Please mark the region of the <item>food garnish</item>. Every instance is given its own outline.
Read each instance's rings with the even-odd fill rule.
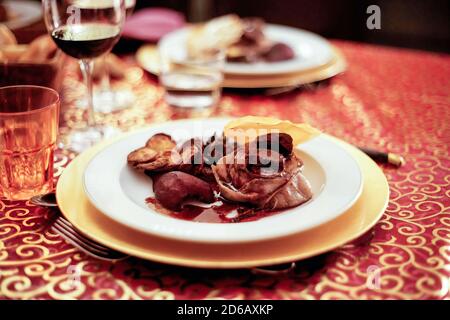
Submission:
[[[286,44],[269,39],[264,32],[265,26],[264,20],[257,18],[241,18],[234,14],[227,15],[215,18],[205,23],[195,25],[190,28],[187,40],[187,48],[188,56],[193,59],[204,58],[213,53],[217,53],[219,49],[225,51],[227,61],[234,62],[251,63],[260,61],[273,62],[283,61],[292,59],[296,56],[294,50]]]
[[[249,135],[252,131],[250,130],[255,130],[254,135],[259,136],[258,135],[270,132],[276,132],[285,133],[291,136],[293,141],[294,146],[304,143],[320,134],[320,131],[306,123],[297,124],[287,120],[281,120],[268,117],[250,116],[246,116],[235,120],[230,121],[224,128],[224,134],[229,137],[233,136],[237,136],[245,132]]]

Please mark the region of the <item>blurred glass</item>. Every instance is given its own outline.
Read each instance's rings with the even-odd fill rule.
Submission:
[[[125,0],[126,14],[126,18],[129,18],[132,14],[134,10],[136,4],[136,0]]]
[[[175,107],[184,108],[206,108],[214,106],[218,103],[221,95],[221,85],[223,81],[223,69],[225,58],[225,53],[221,50],[215,50],[199,57],[192,58],[182,53],[186,51],[184,47],[185,43],[180,42],[179,48],[173,48],[173,46],[159,46],[161,69],[159,79],[165,90],[165,99],[168,104]]]
[[[57,46],[66,54],[79,60],[80,67],[87,90],[87,107],[86,111],[87,127],[77,129],[68,137],[68,141],[65,147],[75,152],[81,152],[102,140],[118,132],[114,127],[101,125],[96,122],[93,101],[93,75],[94,59],[109,53],[119,39],[125,18],[125,0],[100,0],[96,1],[84,0],[42,0],[44,16],[47,30]]]
[[[111,86],[111,81],[108,62],[107,61],[107,55],[101,58],[102,60],[103,67],[101,71],[102,74],[99,88],[94,93],[94,106],[97,111],[104,113],[108,113],[131,107],[136,99],[132,91],[127,89],[113,90]],[[129,18],[133,13],[136,4],[136,0],[125,0],[126,18]]]
[[[49,192],[53,189],[53,158],[58,129],[58,125],[60,102],[58,93],[53,89],[35,86],[12,86],[0,88],[0,196],[9,199],[27,199],[38,194]]]

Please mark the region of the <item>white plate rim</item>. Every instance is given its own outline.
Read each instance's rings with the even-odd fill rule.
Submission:
[[[142,135],[148,138],[151,134],[162,132],[174,125],[199,127],[199,122],[207,122],[207,127],[211,128],[218,127],[222,128],[229,119],[198,119],[196,120],[179,120],[152,126],[147,129],[139,131],[117,141],[103,149],[92,158],[83,173],[83,184],[84,190],[90,202],[101,212],[115,221],[141,232],[146,233],[168,239],[207,243],[227,243],[250,242],[273,239],[282,237],[309,230],[332,220],[344,213],[356,202],[362,191],[363,175],[355,159],[344,149],[323,134],[301,145],[300,149],[312,156],[323,166],[323,161],[330,160],[329,149],[333,147],[338,150],[352,170],[353,177],[351,183],[351,187],[347,190],[352,196],[341,202],[341,206],[337,209],[321,213],[321,217],[297,223],[294,218],[296,211],[301,210],[304,217],[306,205],[313,207],[308,212],[316,210],[318,201],[313,201],[285,212],[255,221],[242,223],[224,224],[199,223],[172,218],[158,213],[149,215],[150,209],[143,209],[131,200],[123,193],[121,197],[117,188],[113,198],[107,198],[114,201],[113,207],[105,205],[105,201],[99,201],[99,189],[93,191],[93,180],[88,177],[94,177],[91,172],[95,172],[95,181],[99,181],[98,173],[100,168],[96,162],[100,156],[112,148],[125,144],[134,137]],[[331,182],[336,183],[336,176],[328,176],[339,174],[340,170],[338,166],[330,167],[330,162],[324,166],[327,181],[321,193],[328,194]],[[135,211],[142,215],[137,220],[129,219],[130,211],[136,218]],[[126,166],[126,156],[134,147],[134,146],[124,155],[122,166]],[[120,210],[128,210],[126,218]],[[129,207],[121,205],[121,200],[126,202]],[[337,159],[333,157],[332,165],[336,164]],[[121,189],[120,182],[115,187]],[[145,216],[144,221],[140,218]]]
[[[286,42],[296,51],[297,55],[295,59],[286,61],[267,63],[262,62],[253,64],[226,62],[224,68],[224,73],[236,75],[270,75],[290,73],[295,72],[306,71],[320,67],[330,62],[333,57],[333,49],[330,43],[326,39],[319,35],[306,30],[281,25],[271,24],[267,24],[265,31],[268,37],[275,40]],[[160,39],[158,46],[164,47],[170,45],[175,41],[186,37],[189,27],[185,27],[169,33]],[[315,48],[314,52],[308,60],[302,60],[298,55],[301,46],[304,46],[305,50],[307,45],[311,47]],[[286,41],[292,37],[292,41]],[[294,37],[297,41],[293,41]]]
[[[32,1],[20,0],[16,0],[12,1],[11,0],[3,2],[5,6],[8,10],[13,10],[14,12],[18,12],[22,13],[25,9],[28,15],[20,17],[4,22],[4,23],[8,28],[13,29],[17,29],[22,28],[28,26],[40,20],[42,16],[42,11],[41,4]]]

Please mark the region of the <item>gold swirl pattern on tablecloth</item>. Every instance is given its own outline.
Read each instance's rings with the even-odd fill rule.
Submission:
[[[450,162],[449,156],[450,136],[449,126],[450,120],[450,57],[446,56],[341,42],[335,42],[348,58],[349,71],[312,90],[307,89],[276,97],[265,96],[258,91],[244,93],[226,92],[218,108],[201,111],[179,111],[168,106],[161,100],[163,92],[152,77],[135,66],[130,66],[125,72],[125,81],[113,83],[114,88],[132,90],[137,99],[132,108],[97,117],[99,122],[116,125],[124,130],[134,129],[151,123],[190,117],[264,115],[306,122],[353,144],[398,152],[406,157],[407,164],[399,169],[384,166],[391,190],[389,206],[378,224],[361,238],[332,252],[299,262],[299,267],[291,274],[275,277],[256,275],[247,270],[219,271],[182,268],[154,263],[133,258],[113,264],[93,259],[75,249],[49,230],[50,212],[26,202],[0,200],[0,298],[9,299],[204,299],[449,299],[450,273]],[[69,134],[71,128],[85,126],[82,109],[73,107],[83,95],[82,88],[72,68],[65,80],[64,96],[68,106],[63,113],[62,135]],[[57,177],[74,155],[60,149],[56,155],[55,169]]]

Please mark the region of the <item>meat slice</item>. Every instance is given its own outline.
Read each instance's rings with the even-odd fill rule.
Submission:
[[[308,181],[302,174],[300,170],[295,174],[293,175],[285,185],[274,192],[268,198],[263,200],[258,206],[271,210],[275,209],[288,208],[294,207],[299,205],[311,199],[312,195],[311,187]]]
[[[243,148],[227,155],[219,160],[217,164],[212,166],[213,173],[218,184],[221,196],[231,201],[251,204],[258,209],[266,209],[271,210],[287,208],[296,206],[310,199],[312,195],[311,189],[309,183],[301,173],[302,167],[302,161],[293,153],[286,156],[273,150],[257,148],[256,156],[251,154],[251,148]],[[249,162],[252,157],[258,160],[254,163]],[[269,160],[264,163],[260,163],[261,159]]]
[[[174,171],[163,174],[155,179],[153,187],[156,198],[164,207],[174,211],[178,211],[182,209],[182,204],[187,200],[193,199],[208,203],[214,202],[215,200],[214,194],[212,189],[208,183],[196,177],[180,171]]]
[[[267,61],[272,62],[283,61],[292,59],[296,56],[292,48],[287,45],[283,43],[275,43],[263,56]]]

